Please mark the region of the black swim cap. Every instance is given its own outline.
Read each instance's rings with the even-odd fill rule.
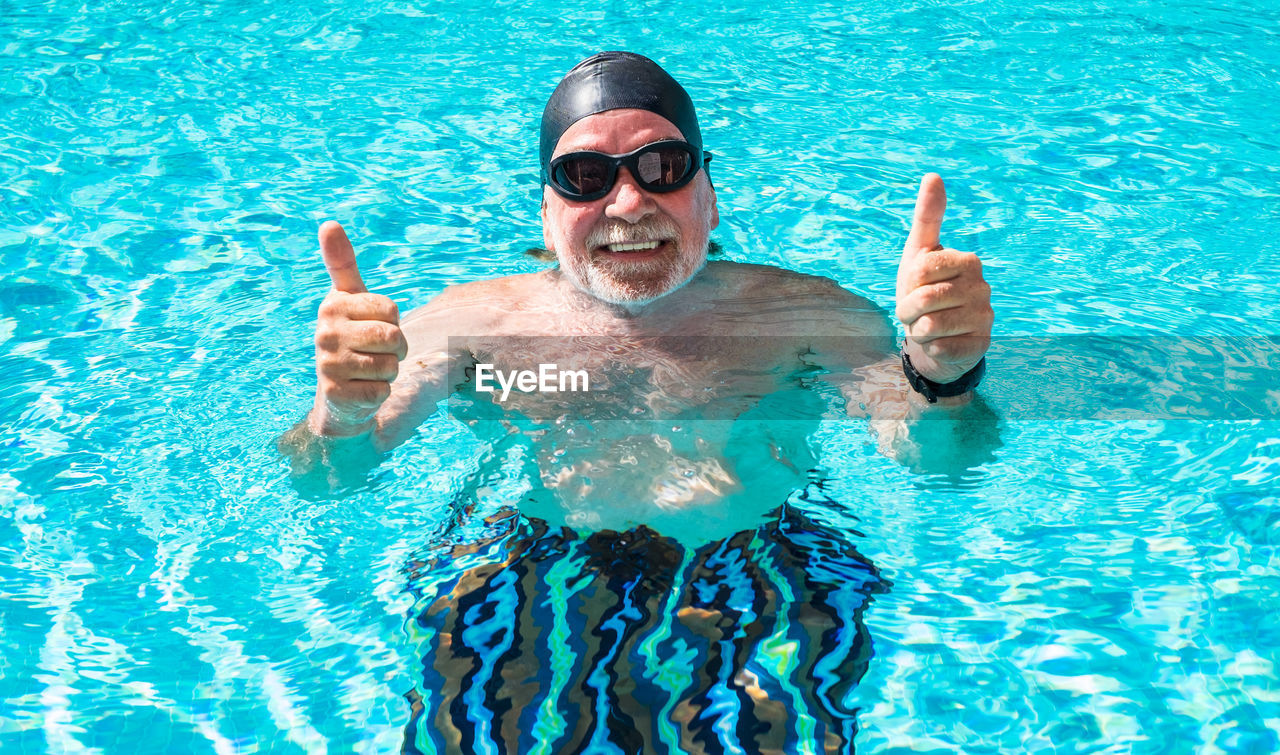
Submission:
[[[541,121],[540,162],[544,184],[547,169],[559,139],[572,124],[590,115],[616,109],[638,109],[650,111],[667,119],[680,130],[685,140],[698,149],[702,148],[701,135],[692,101],[681,85],[656,63],[641,55],[619,51],[597,53],[579,63],[565,75],[547,102]]]

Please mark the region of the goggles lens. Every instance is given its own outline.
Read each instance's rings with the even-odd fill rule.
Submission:
[[[604,196],[614,187],[619,167],[625,166],[639,185],[647,191],[659,193],[674,191],[689,183],[696,174],[703,160],[702,152],[686,142],[673,140],[650,144],[626,155],[612,155],[595,152],[577,152],[564,155],[551,161],[548,171],[549,182],[556,191],[567,199],[582,201],[590,201]],[[711,157],[708,153],[704,159],[709,162]]]

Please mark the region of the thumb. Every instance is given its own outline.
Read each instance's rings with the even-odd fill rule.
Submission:
[[[335,221],[327,221],[319,228],[319,239],[323,261],[328,272],[335,290],[347,293],[366,293],[367,289],[364,284],[358,269],[354,250],[341,225]]]
[[[923,251],[930,251],[940,247],[940,230],[946,207],[946,195],[944,183],[941,177],[935,173],[929,173],[924,176],[921,182],[913,217],[911,230],[905,246],[904,252],[909,255]]]

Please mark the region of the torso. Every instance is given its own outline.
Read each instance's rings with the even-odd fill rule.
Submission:
[[[701,521],[698,537],[723,536],[753,525],[803,481],[813,461],[805,440],[819,416],[798,416],[783,420],[760,411],[762,397],[801,390],[805,377],[821,365],[814,364],[816,340],[836,338],[847,367],[881,358],[888,346],[888,326],[881,311],[827,279],[764,266],[712,262],[683,288],[634,314],[582,294],[556,270],[464,284],[404,319],[412,353],[404,365],[413,365],[415,348],[446,331],[454,357],[492,365],[496,371],[535,370],[543,363],[588,374],[589,393],[524,393],[512,390],[496,415],[493,408],[469,415],[465,408],[498,401],[498,394],[474,393],[474,374],[451,405],[456,415],[493,441],[519,434],[523,451],[537,461],[541,487],[555,493],[558,504],[542,504],[538,517],[588,530],[622,529],[644,523],[666,533],[689,526],[689,510],[698,509]]]

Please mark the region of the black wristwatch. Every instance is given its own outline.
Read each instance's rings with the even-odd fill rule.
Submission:
[[[937,383],[924,377],[917,372],[904,349],[901,353],[904,374],[913,389],[924,396],[930,404],[935,403],[939,397],[952,397],[961,395],[975,388],[980,382],[985,372],[985,356],[970,370],[956,380],[946,383]]]

